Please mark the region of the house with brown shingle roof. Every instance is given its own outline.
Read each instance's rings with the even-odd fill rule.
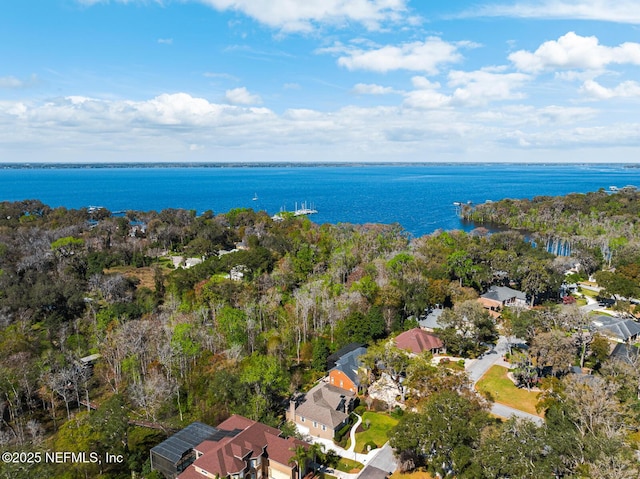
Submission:
[[[223,478],[232,479],[260,479],[264,478],[287,479],[300,479],[306,471],[298,472],[298,466],[293,459],[296,446],[309,447],[308,443],[292,438],[282,438],[280,430],[240,416],[234,415],[214,428],[209,427],[210,434],[198,444],[190,448],[191,462],[180,474],[167,476],[182,479]],[[161,451],[169,450],[177,444],[171,444],[173,436],[157,447]],[[154,462],[154,452],[152,448],[152,469]],[[182,452],[183,458],[188,455]],[[155,463],[160,464],[156,457]],[[161,470],[166,476],[167,471]]]
[[[305,394],[298,396],[291,401],[289,410],[287,414],[287,419],[295,423],[300,432],[325,439],[333,439],[336,432],[346,425],[350,413],[356,406],[356,397],[354,393],[321,381]]]
[[[418,355],[426,351],[436,354],[443,353],[444,351],[444,344],[442,340],[436,336],[420,328],[414,328],[398,335],[394,340],[396,346],[400,349],[407,350],[413,354]]]

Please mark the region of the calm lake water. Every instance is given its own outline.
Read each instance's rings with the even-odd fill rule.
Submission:
[[[315,222],[384,223],[399,223],[411,234],[418,236],[440,229],[472,229],[472,225],[465,225],[456,217],[454,202],[482,202],[507,198],[530,198],[541,195],[562,195],[572,192],[588,192],[611,186],[640,185],[640,169],[621,166],[594,165],[439,164],[435,165],[392,165],[291,167],[203,167],[4,169],[0,170],[0,200],[38,199],[53,207],[79,208],[86,206],[102,206],[114,211],[177,208],[194,209],[199,213],[210,209],[217,213],[240,207],[248,207],[274,214],[282,209],[291,210],[305,202],[319,211],[310,218]]]

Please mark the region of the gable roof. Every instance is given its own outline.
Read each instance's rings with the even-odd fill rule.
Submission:
[[[481,295],[482,298],[491,299],[502,303],[514,298],[518,300],[526,301],[526,295],[524,292],[513,289],[508,287],[502,286],[498,286],[492,285],[487,292]]]
[[[344,421],[348,416],[348,401],[355,397],[355,394],[324,382],[320,382],[305,394],[304,402],[300,406],[296,408],[296,414],[328,426],[334,429]]]
[[[367,349],[363,344],[353,343],[342,349],[349,348],[349,350],[345,352],[339,351],[334,355],[341,353],[341,355],[335,359],[334,365],[330,370],[337,370],[341,371],[352,381],[354,385],[358,386],[360,382],[360,378],[358,376],[358,370],[361,365],[360,357],[366,353]]]
[[[260,457],[267,452],[268,459],[289,466],[294,455],[294,450],[297,445],[308,446],[306,442],[291,438],[287,439],[280,437],[281,432],[277,429],[241,416],[235,415],[218,425],[219,430],[228,430],[235,435],[224,437],[219,440],[206,439],[194,449],[203,454],[192,464],[212,474],[217,474],[222,477],[243,471],[247,467],[246,460]],[[190,470],[188,474],[192,474],[193,470],[190,466]]]
[[[445,344],[438,337],[431,334],[420,328],[414,328],[398,335],[394,340],[397,347],[401,349],[408,350],[415,354],[419,354],[425,351],[429,351],[442,348]]]

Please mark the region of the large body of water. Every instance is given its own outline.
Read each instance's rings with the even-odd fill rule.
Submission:
[[[602,165],[439,164],[435,165],[383,165],[293,167],[289,166],[263,167],[54,168],[0,169],[0,200],[38,199],[53,207],[80,208],[86,206],[103,206],[112,211],[137,210],[149,211],[170,208],[194,209],[199,213],[209,209],[217,213],[240,207],[248,207],[274,214],[282,209],[291,210],[305,202],[319,211],[310,218],[319,223],[398,223],[415,237],[441,229],[470,229],[474,226],[463,224],[456,215],[454,202],[482,202],[507,198],[530,198],[541,195],[562,195],[572,192],[588,192],[611,186],[640,185],[640,168]]]

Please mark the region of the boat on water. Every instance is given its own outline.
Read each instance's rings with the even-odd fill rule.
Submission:
[[[253,201],[257,201],[258,200],[258,196],[257,193],[255,193],[252,199]]]
[[[293,211],[287,211],[283,208],[277,213],[272,216],[273,221],[279,221],[283,220],[286,216],[302,216],[316,214],[318,213],[313,204],[309,205],[305,202],[302,203],[299,209],[296,201],[295,208]]]
[[[319,212],[314,208],[313,204],[312,203],[311,207],[308,207],[306,201],[305,203],[304,201],[299,209],[296,202],[294,213],[293,211],[294,216],[298,216],[315,214]]]

